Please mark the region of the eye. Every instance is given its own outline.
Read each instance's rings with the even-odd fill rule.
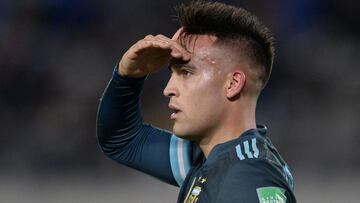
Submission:
[[[192,75],[193,74],[189,71],[184,69],[181,69],[180,72],[181,75],[185,77],[188,77]]]

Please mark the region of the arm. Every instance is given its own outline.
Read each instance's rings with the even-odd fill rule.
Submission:
[[[115,69],[113,76],[102,97],[99,108],[97,122],[97,133],[100,146],[106,155],[112,159],[118,162],[156,177],[168,183],[175,185],[181,185],[184,178],[189,167],[190,150],[189,143],[177,138],[169,132],[156,128],[144,123],[140,110],[140,94],[146,75],[155,71],[169,59],[172,52],[167,49],[168,43],[162,43],[163,48],[159,45],[159,40],[151,41],[148,37],[134,44],[125,54],[120,62],[121,66]],[[156,53],[166,58],[160,60]],[[149,61],[152,57],[158,59]],[[184,156],[178,158],[178,153]]]
[[[174,184],[170,165],[168,148],[170,143],[170,133],[154,128],[149,125],[143,123],[140,111],[140,102],[139,98],[144,79],[135,79],[122,77],[115,72],[113,77],[105,91],[99,107],[97,123],[97,132],[99,143],[104,153],[113,160],[149,174],[169,183]]]

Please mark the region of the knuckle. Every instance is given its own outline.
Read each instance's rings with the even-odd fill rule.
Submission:
[[[165,36],[161,34],[157,34],[156,37],[161,38],[165,38]]]
[[[138,46],[145,45],[149,43],[149,41],[145,40],[140,40],[137,44]]]
[[[154,36],[150,34],[148,35],[146,35],[144,39],[152,39]]]

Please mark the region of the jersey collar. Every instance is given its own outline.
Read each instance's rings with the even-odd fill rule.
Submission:
[[[208,158],[207,159],[204,164],[207,165],[208,165],[217,160],[220,155],[227,152],[231,150],[241,141],[243,141],[243,139],[245,139],[250,136],[257,136],[266,137],[267,127],[263,125],[257,125],[257,128],[250,129],[244,132],[237,138],[224,143],[219,144],[214,147],[209,154]]]

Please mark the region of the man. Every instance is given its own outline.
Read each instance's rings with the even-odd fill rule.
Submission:
[[[102,97],[98,114],[98,139],[103,151],[106,155],[120,163],[154,176],[167,183],[181,187],[178,202],[193,203],[205,203],[219,202],[223,203],[242,202],[246,203],[265,202],[296,202],[293,192],[293,180],[286,164],[268,138],[264,126],[256,125],[255,112],[257,98],[267,82],[271,71],[274,56],[273,39],[269,30],[253,15],[242,9],[219,3],[197,1],[178,6],[176,10],[181,26],[171,39],[162,35],[153,36],[149,35],[136,43],[125,53],[115,70],[112,78]],[[173,133],[153,127],[143,122],[140,110],[139,96],[146,76],[159,70],[170,63],[171,77],[164,91],[164,95],[170,99],[169,107],[173,112],[170,117],[174,122]]]

